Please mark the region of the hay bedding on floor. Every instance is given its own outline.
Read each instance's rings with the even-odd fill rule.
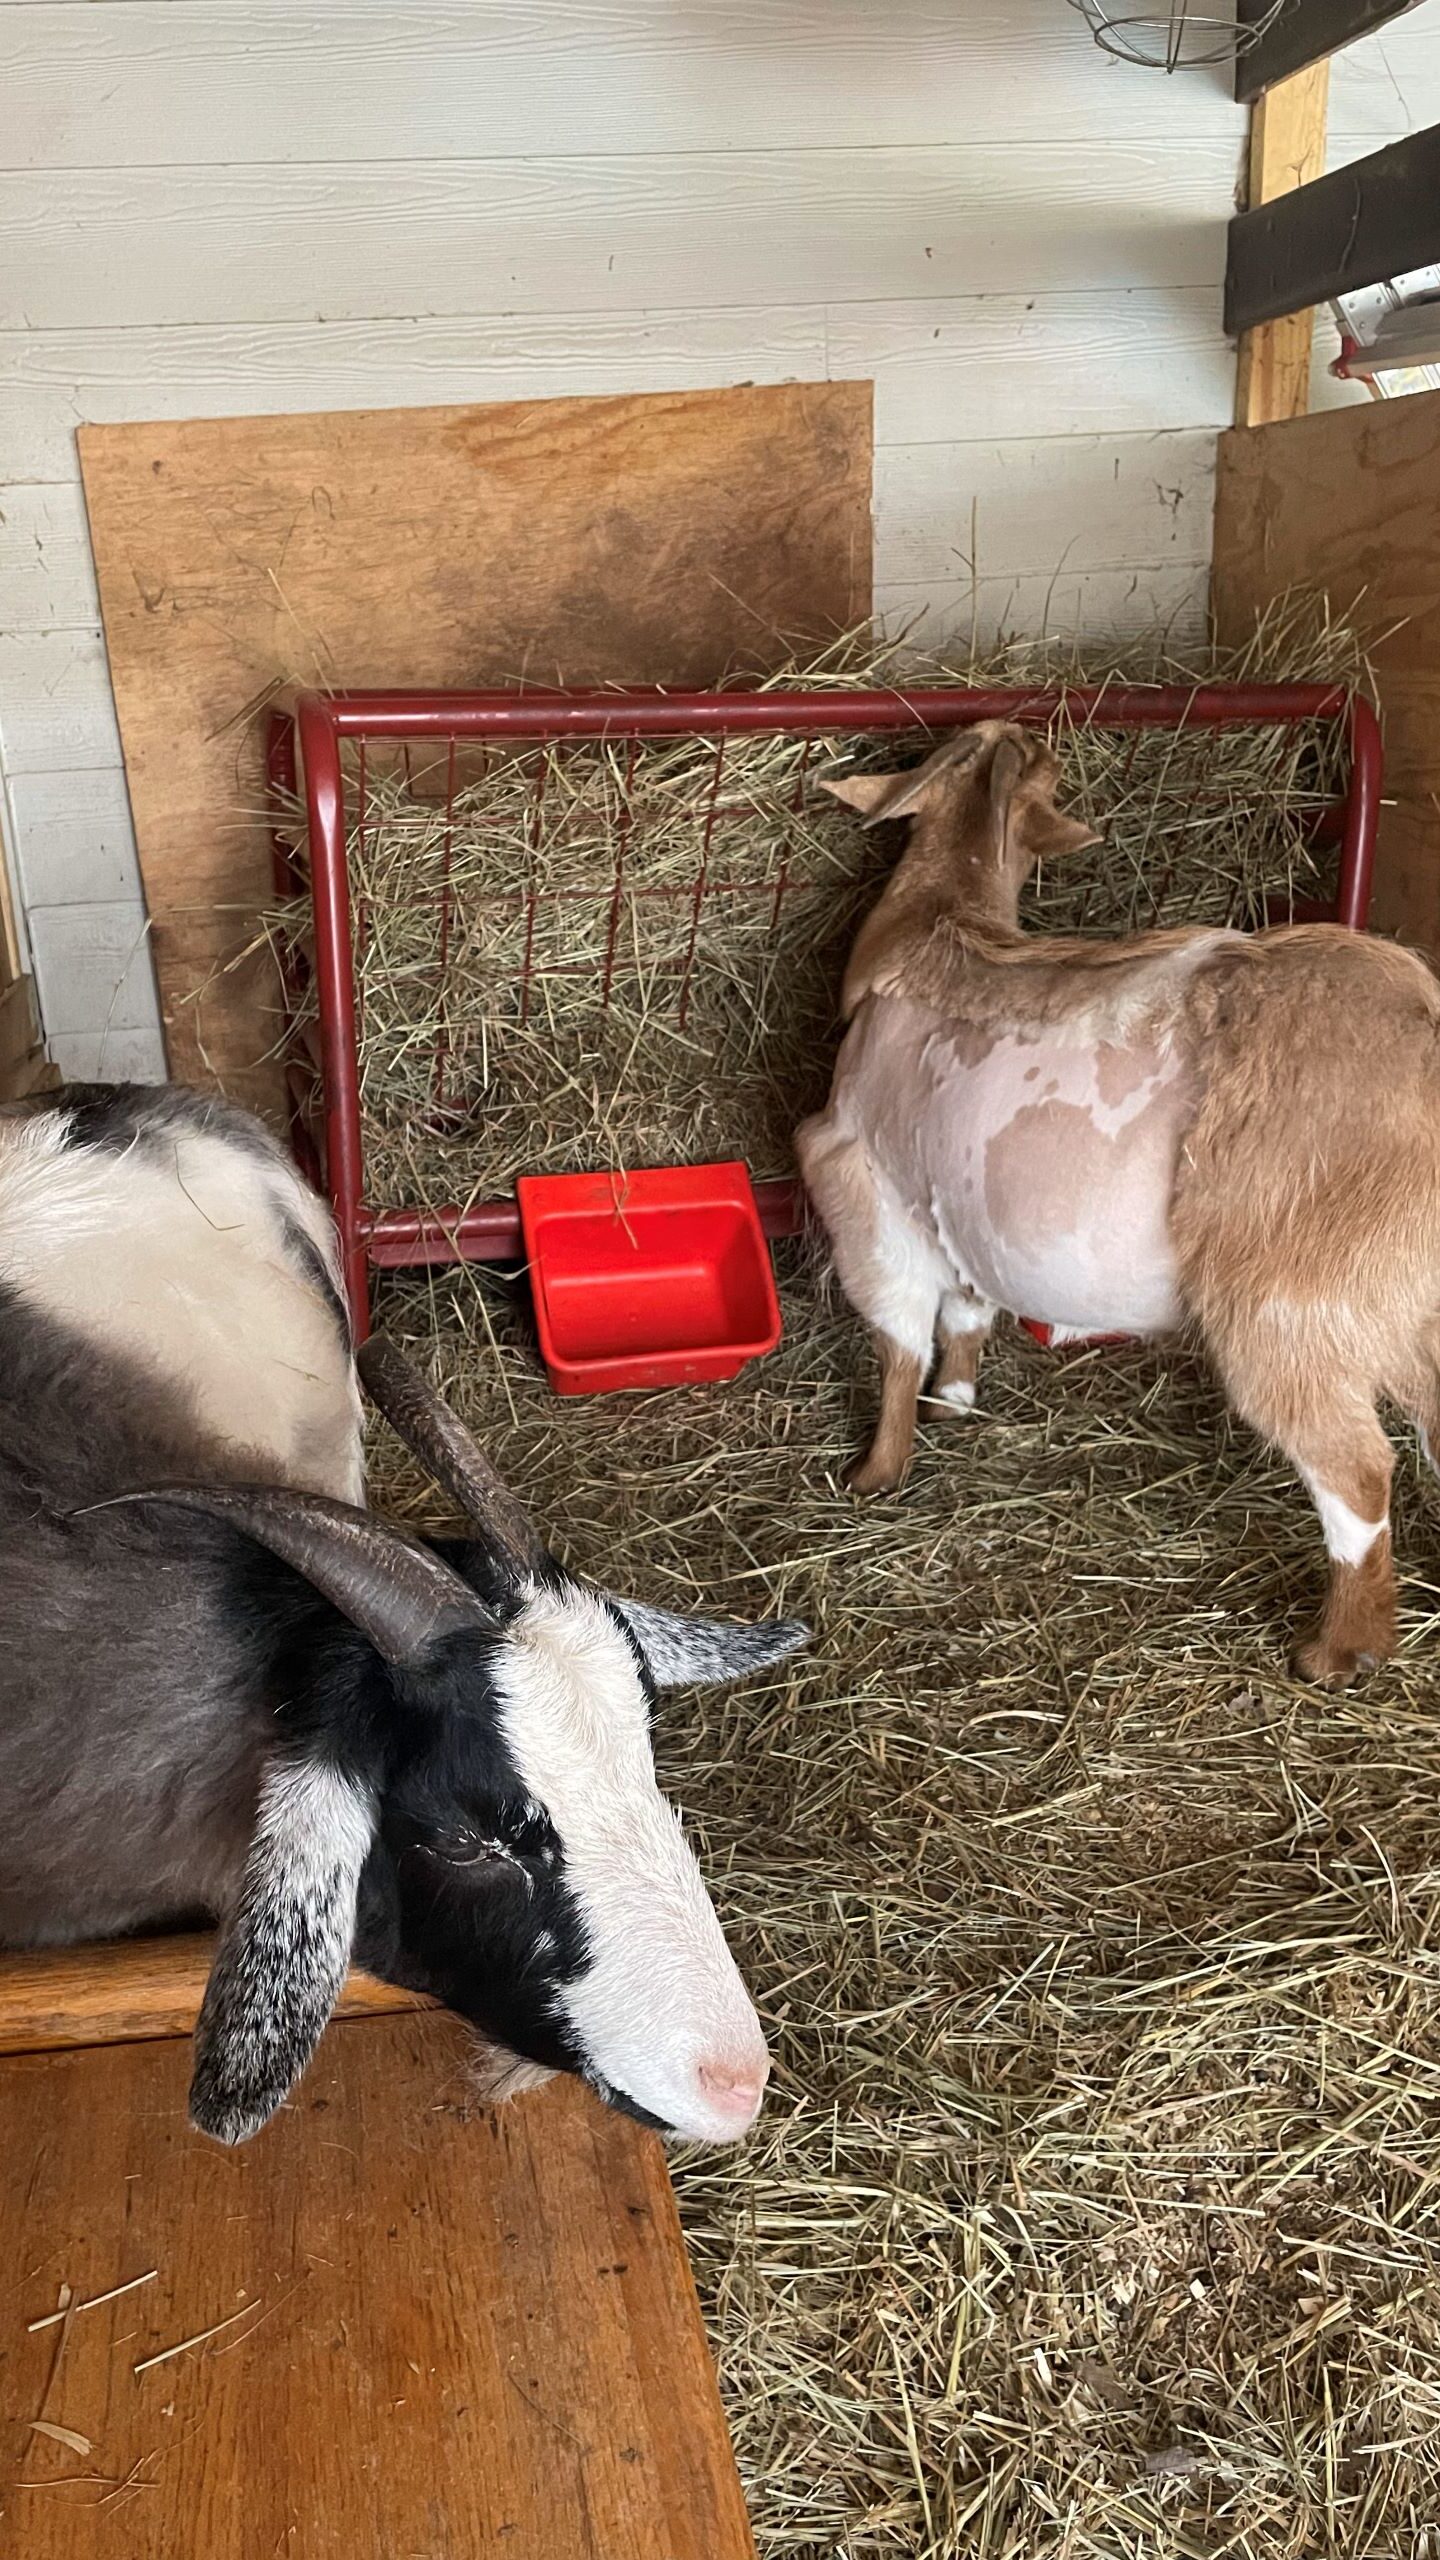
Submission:
[[[1227,1418],[1206,1377],[1178,1350],[1049,1355],[1007,1330],[985,1363],[977,1418],[929,1420],[905,1497],[858,1510],[838,1485],[871,1413],[869,1358],[811,1247],[783,1247],[784,1346],[730,1388],[560,1405],[542,1382],[519,1286],[468,1271],[387,1282],[379,1315],[421,1352],[574,1563],[643,1597],[813,1618],[814,1654],[733,1695],[666,1701],[657,1734],[662,1780],[686,1809],[776,2051],[776,2086],[756,2138],[735,2153],[678,2156],[675,2177],[764,2560],[972,2554],[1012,2560],[1440,2555],[1440,1601],[1440,1496],[1407,1454],[1397,1478],[1397,1544],[1407,1597],[1402,1658],[1351,1699],[1320,1698],[1283,1676],[1284,1644],[1320,1586],[1320,1539],[1303,1492]],[[756,1162],[825,1082],[831,1024],[802,933],[771,1011],[717,1008],[686,1080],[672,1050],[635,1043],[628,1077],[555,997],[562,1096],[540,1111],[497,1089],[466,1135],[415,1115],[373,1010],[370,1108],[393,1098],[391,1167],[432,1203],[533,1165],[748,1144]],[[1232,911],[1306,863],[1292,805],[1301,767],[1266,775],[1236,741],[1218,761],[1228,818],[1187,824],[1198,772],[1164,767],[1164,741],[1096,778],[1110,859],[1038,893],[1047,921]],[[431,1496],[380,1430],[375,1482],[404,1515],[436,1519]],[[867,893],[852,834],[836,834],[856,907]],[[834,890],[828,985],[851,919]],[[411,1009],[417,1051],[435,1016],[427,995]],[[652,1001],[637,977],[627,1037]],[[490,1020],[492,1065],[515,1023]]]
[[[805,1611],[818,1629],[811,1658],[735,1695],[668,1700],[657,1734],[662,1781],[686,1809],[776,2052],[776,2083],[757,2137],[736,2153],[678,2157],[675,2178],[762,2554],[1260,2555],[1425,2554],[1440,2550],[1440,1694],[1440,1498],[1407,1457],[1399,1473],[1396,1541],[1408,1578],[1404,1657],[1353,1699],[1325,1700],[1283,1678],[1281,1647],[1318,1586],[1319,1542],[1304,1494],[1226,1418],[1205,1377],[1181,1355],[1134,1350],[1061,1360],[1009,1332],[986,1361],[979,1417],[927,1426],[905,1498],[858,1511],[838,1486],[870,1408],[854,1327],[801,1247],[782,1251],[786,1343],[731,1388],[557,1407],[538,1374],[521,1310],[471,1274],[390,1286],[381,1315],[423,1352],[572,1562],[620,1586],[669,1603]],[[426,1500],[382,1432],[379,1481],[412,1517]]]

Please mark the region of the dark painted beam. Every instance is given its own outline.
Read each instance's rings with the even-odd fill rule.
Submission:
[[[1440,261],[1440,126],[1434,126],[1232,219],[1229,226],[1224,325],[1232,336],[1261,323]]]
[[[1252,101],[1270,86],[1404,13],[1417,0],[1285,0],[1285,7],[1252,45],[1236,55],[1235,96],[1242,102]],[[1273,0],[1237,0],[1237,21],[1240,28],[1263,26]]]

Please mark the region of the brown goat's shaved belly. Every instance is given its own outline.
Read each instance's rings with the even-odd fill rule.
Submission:
[[[1153,1334],[1173,1328],[1182,1314],[1169,1218],[1179,1152],[1198,1102],[1195,1074],[1153,1016],[1136,1028],[1033,1022],[1011,1029],[944,1019],[903,999],[880,999],[863,1008],[843,1052],[830,1109],[864,1145],[876,1174],[901,1212],[938,1251],[955,1282],[999,1306],[1060,1327]]]

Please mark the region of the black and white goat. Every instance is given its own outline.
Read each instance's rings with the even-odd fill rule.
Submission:
[[[566,2069],[639,2118],[695,2139],[733,2139],[754,2120],[769,2067],[760,2029],[681,1828],[654,1781],[648,1717],[656,1688],[734,1678],[780,1660],[806,1637],[794,1621],[735,1628],[611,1599],[559,1567],[450,1411],[391,1346],[375,1341],[360,1356],[375,1401],[474,1523],[468,1540],[424,1544],[361,1508],[360,1412],[327,1215],[257,1125],[228,1107],[170,1089],[70,1093],[25,1116],[0,1115],[0,1940],[16,1947],[151,1930],[212,1913],[222,1929],[197,2033],[191,2116],[203,2130],[235,2142],[264,2124],[312,2055],[353,1958],[387,1980],[437,1996],[480,2030],[493,2094]]]

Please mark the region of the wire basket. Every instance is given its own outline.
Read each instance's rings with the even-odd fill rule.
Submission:
[[[1233,13],[1193,7],[1192,0],[1173,0],[1163,9],[1135,8],[1125,0],[1069,0],[1069,5],[1083,17],[1098,47],[1120,60],[1170,73],[1182,68],[1231,63],[1256,44],[1279,15],[1286,0],[1277,0],[1255,20],[1241,26]]]

